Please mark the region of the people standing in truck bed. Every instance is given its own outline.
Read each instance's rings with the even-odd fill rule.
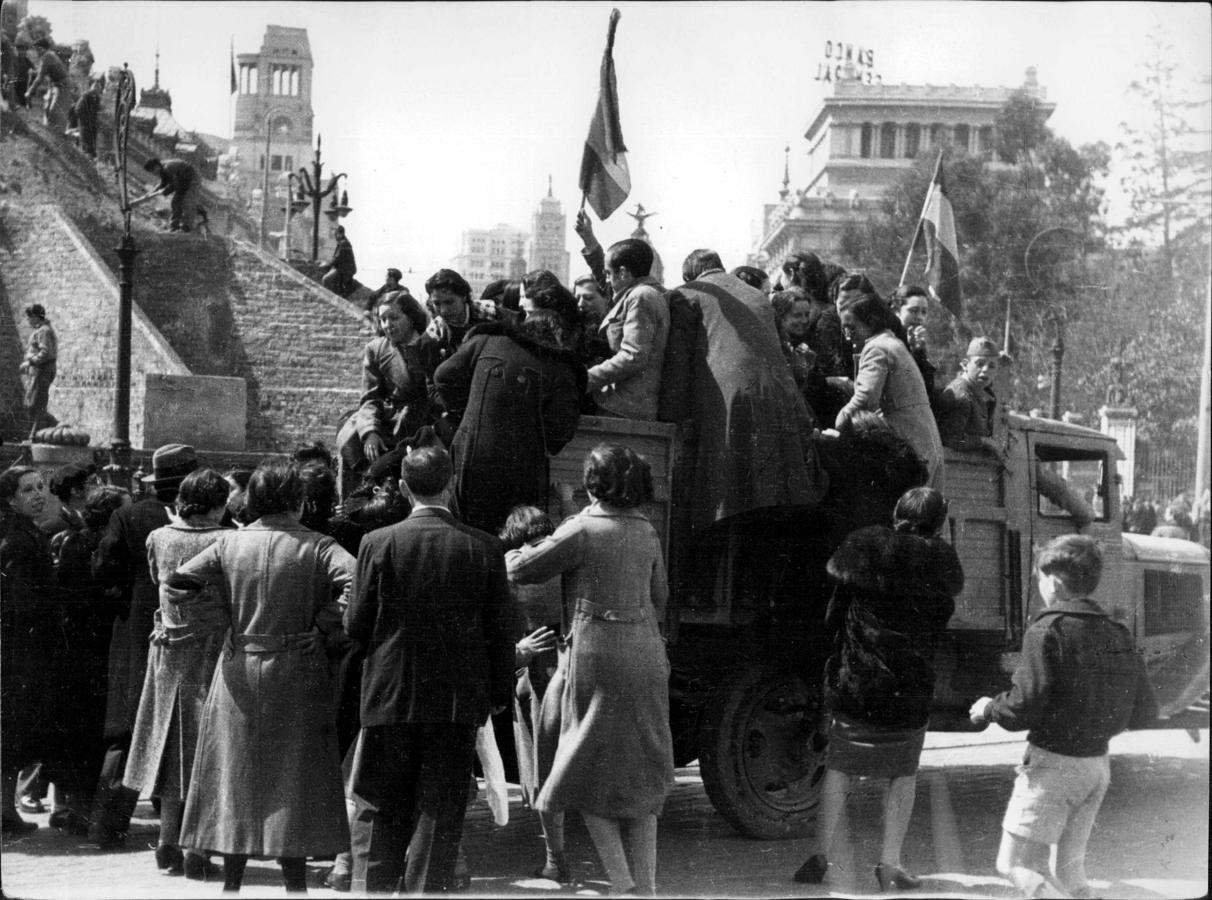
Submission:
[[[862,349],[852,397],[837,415],[835,428],[860,409],[880,412],[894,429],[912,445],[929,470],[929,486],[941,491],[945,482],[943,448],[923,379],[904,339],[904,328],[879,297],[865,276],[851,275],[841,284],[837,304],[843,328]]]

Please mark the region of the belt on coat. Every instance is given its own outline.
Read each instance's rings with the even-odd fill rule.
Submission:
[[[649,620],[649,610],[644,607],[614,608],[585,599],[577,599],[575,607],[575,614],[603,621],[625,623],[637,623]]]
[[[308,644],[312,640],[313,632],[309,631],[285,634],[257,634],[249,633],[235,634],[231,636],[232,649],[247,653],[265,653],[286,652],[298,649]]]

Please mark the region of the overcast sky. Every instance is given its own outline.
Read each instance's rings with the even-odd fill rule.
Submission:
[[[258,52],[267,24],[307,28],[315,67],[313,107],[327,162],[348,173],[353,212],[345,222],[358,255],[361,279],[375,285],[389,264],[416,271],[405,282],[418,291],[426,275],[451,261],[461,230],[504,222],[525,227],[551,176],[568,217],[574,276],[581,271],[571,219],[580,201],[576,178],[594,101],[607,21],[612,4],[622,11],[615,52],[622,122],[633,186],[627,210],[638,200],[657,215],[646,223],[660,253],[675,273],[691,248],[717,248],[729,267],[744,262],[763,203],[775,201],[783,173],[783,146],[790,142],[792,187],[803,185],[808,175],[804,130],[827,87],[815,79],[827,39],[869,47],[885,83],[1018,86],[1031,64],[1057,108],[1050,125],[1074,143],[1118,140],[1121,120],[1134,113],[1124,92],[1148,53],[1147,34],[1160,27],[1191,82],[1212,70],[1212,13],[1206,3],[901,2],[499,3],[148,2],[29,0],[29,11],[49,18],[57,42],[88,38],[99,69],[128,62],[142,87],[151,86],[155,51],[160,48],[161,85],[172,92],[174,114],[186,128],[230,136],[229,45],[237,54]],[[627,235],[635,223],[620,211],[597,228],[604,243]]]

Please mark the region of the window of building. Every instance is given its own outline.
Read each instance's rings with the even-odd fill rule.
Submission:
[[[285,157],[285,169],[288,171],[293,171],[294,167],[293,162],[293,158],[290,154]]]
[[[238,90],[242,94],[256,94],[258,87],[257,68],[255,65],[242,63],[239,68]]]
[[[300,67],[275,64],[271,68],[271,93],[280,96],[298,96],[300,88]]]
[[[870,123],[863,123],[860,130],[860,156],[863,158],[871,158],[873,154],[872,146],[873,142],[873,125]]]
[[[880,133],[880,157],[887,159],[893,158],[895,154],[896,125],[887,121],[881,126]]]
[[[282,164],[283,160],[282,156],[278,154],[271,155],[271,171],[277,172],[282,171]]]
[[[930,147],[940,147],[946,143],[947,137],[947,127],[940,123],[935,123],[930,128]]]
[[[969,145],[970,129],[968,125],[961,124],[954,127],[953,138],[955,148],[963,153],[967,153],[969,149]]]
[[[263,153],[259,158],[259,170],[264,171],[265,167],[265,157]]]
[[[977,136],[978,143],[977,152],[985,159],[991,159],[993,155],[994,145],[994,127],[986,125],[979,128]]]
[[[904,156],[911,158],[916,157],[920,149],[921,127],[917,124],[908,124],[905,129],[905,137]]]

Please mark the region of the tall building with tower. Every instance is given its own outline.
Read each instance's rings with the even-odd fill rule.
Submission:
[[[527,247],[527,270],[545,269],[554,273],[563,285],[569,282],[569,254],[566,249],[566,216],[559,201],[554,198],[550,174],[548,195],[541,199],[531,219],[531,231]]]
[[[1018,87],[948,86],[868,83],[840,66],[841,77],[832,82],[832,92],[816,110],[805,133],[810,173],[803,188],[792,191],[786,166],[778,203],[766,204],[750,262],[775,275],[791,252],[813,251],[827,258],[837,254],[840,239],[848,224],[864,221],[877,210],[882,196],[922,155],[934,156],[943,145],[956,151],[992,159],[996,140],[995,121],[1007,101],[1019,89],[1034,100],[1046,119],[1056,107],[1046,100],[1046,89],[1039,85],[1034,67],[1027,69],[1024,83]]]
[[[246,197],[259,197],[268,166],[272,200],[267,205],[266,232],[271,235],[283,231],[284,220],[285,174],[311,163],[314,144],[312,103],[313,63],[306,29],[276,25],[268,25],[259,53],[241,53],[236,56],[237,93],[232,144],[238,164],[236,172]],[[328,227],[321,227],[321,238],[327,235]],[[259,217],[259,209],[251,211]]]

